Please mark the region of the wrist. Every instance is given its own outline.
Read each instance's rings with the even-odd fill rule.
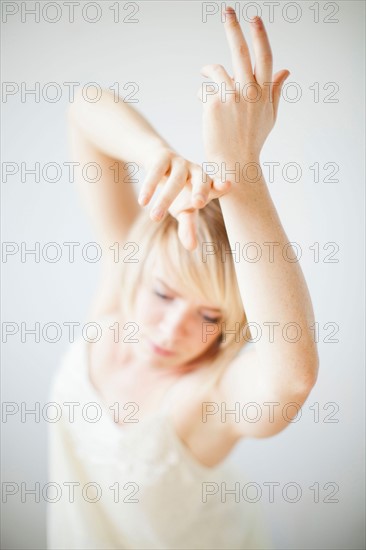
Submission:
[[[250,153],[234,158],[223,158],[206,161],[202,166],[204,171],[206,165],[209,169],[208,172],[210,176],[222,182],[229,181],[231,182],[233,187],[241,185],[245,182],[254,183],[262,178],[262,171],[258,154]]]
[[[257,182],[253,183],[247,180],[242,180],[237,183],[232,185],[231,189],[226,193],[219,197],[220,206],[226,211],[227,208],[231,209],[235,209],[239,208],[242,214],[250,215],[253,214],[258,215],[264,203],[267,202],[269,195],[269,190],[264,179],[260,178]]]

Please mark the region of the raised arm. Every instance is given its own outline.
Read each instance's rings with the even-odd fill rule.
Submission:
[[[131,225],[139,212],[137,201],[132,182],[140,168],[146,169],[154,155],[163,148],[170,147],[165,141],[142,116],[139,112],[120,98],[115,103],[113,94],[108,90],[103,90],[101,99],[95,103],[87,102],[79,90],[68,112],[68,123],[69,137],[73,158],[83,167],[88,163],[93,162],[99,165],[101,177],[97,182],[87,181],[82,175],[82,170],[78,170],[78,178],[77,183],[84,203],[96,232],[96,236],[102,245],[107,247],[117,240],[123,241]],[[96,175],[91,167],[89,179]],[[128,170],[127,163],[133,163]]]
[[[227,185],[219,185],[217,189],[209,176],[203,177],[202,167],[182,157],[162,138],[139,112],[120,98],[116,103],[110,90],[102,90],[102,97],[95,103],[87,102],[80,89],[68,111],[68,131],[73,161],[78,162],[80,166],[76,173],[77,185],[96,234],[96,238],[103,250],[101,277],[98,290],[89,313],[90,318],[117,311],[120,291],[120,265],[113,262],[113,254],[109,247],[116,242],[125,243],[130,228],[140,211],[131,179],[137,177],[136,170],[144,168],[145,176],[142,190],[146,200],[139,196],[139,203],[144,206],[149,203],[158,187],[162,186],[156,205],[166,211],[169,204],[169,211],[178,220],[178,234],[185,246],[190,247],[194,246],[196,217],[194,205],[198,208],[203,207],[207,200],[218,197],[227,190]],[[92,167],[85,173],[87,163],[96,163],[99,173]],[[203,195],[203,202],[192,197],[192,189],[195,195]],[[183,188],[184,192],[171,204],[174,197]],[[151,219],[157,219],[154,213],[155,207],[151,214]],[[128,169],[128,162],[133,164]]]
[[[79,169],[78,185],[85,205],[88,211],[100,242],[106,247],[118,240],[122,242],[139,211],[131,179],[137,175],[132,173],[140,167],[144,169],[145,177],[139,199],[140,204],[144,206],[149,203],[157,188],[162,186],[161,192],[151,213],[151,220],[162,219],[154,213],[159,209],[163,215],[169,210],[170,214],[177,218],[179,229],[179,237],[187,248],[195,247],[196,208],[202,208],[209,200],[219,197],[228,190],[229,183],[212,180],[208,175],[203,173],[201,166],[184,158],[171,147],[139,112],[120,98],[116,103],[113,94],[108,90],[102,90],[102,98],[95,103],[85,100],[80,89],[68,111],[69,135],[74,159],[83,166],[90,162],[95,162],[99,165],[102,175],[101,179],[94,184],[84,179]],[[126,163],[132,163],[130,178],[127,171]],[[180,197],[172,203],[178,193]]]
[[[233,9],[227,8],[225,29],[231,52],[234,76],[232,80],[223,66],[205,66],[201,72],[219,86],[226,86],[228,90],[237,87],[237,97],[228,96],[226,101],[218,94],[204,106],[204,138],[207,157],[225,171],[238,170],[231,192],[219,198],[231,247],[239,246],[241,253],[246,243],[252,243],[257,255],[257,261],[250,261],[240,253],[240,260],[234,264],[240,291],[248,322],[259,328],[259,334],[254,331],[256,360],[245,368],[239,357],[228,371],[228,380],[223,380],[222,395],[230,401],[256,402],[261,406],[262,414],[258,421],[253,423],[243,422],[234,427],[242,436],[265,437],[278,432],[289,424],[282,412],[287,403],[295,402],[301,407],[315,383],[318,373],[318,351],[313,335],[314,315],[311,300],[304,276],[280,220],[261,170],[260,155],[262,147],[276,120],[281,88],[289,73],[284,69],[272,76],[272,54],[266,31],[260,18],[249,23],[255,56],[255,66],[253,70],[247,44]],[[280,405],[271,421],[265,406],[270,402]]]
[[[93,104],[85,100],[79,90],[74,101],[70,106],[67,115],[69,140],[73,162],[81,163],[76,172],[76,182],[84,205],[95,231],[95,238],[102,248],[103,253],[102,258],[99,284],[88,313],[88,320],[113,312],[117,309],[120,292],[120,263],[114,263],[113,252],[108,248],[116,242],[124,243],[130,228],[141,210],[138,205],[132,178],[136,178],[138,169],[148,167],[152,160],[168,147],[167,143],[137,111],[120,98],[117,104],[114,100],[113,95],[107,90],[103,90],[101,100]],[[96,176],[97,170],[91,167],[85,173],[85,166],[89,163],[97,163],[99,172],[98,181],[89,181]],[[125,164],[129,162],[136,163],[129,169]]]

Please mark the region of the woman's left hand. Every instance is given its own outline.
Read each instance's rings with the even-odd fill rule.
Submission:
[[[194,250],[197,246],[197,236],[198,210],[202,208],[212,200],[220,197],[231,189],[231,182],[223,182],[219,179],[212,178],[203,171],[202,167],[184,158],[168,147],[163,147],[154,150],[150,160],[147,164],[147,174],[139,196],[139,202],[141,206],[148,205],[156,189],[160,187],[161,191],[150,214],[150,218],[154,221],[160,221],[168,211],[178,221],[178,236],[183,246],[188,250]]]
[[[147,204],[159,183],[165,185],[166,189],[158,199],[155,208],[162,208],[178,220],[178,235],[184,247],[191,251],[197,247],[197,223],[198,211],[214,198],[218,198],[233,189],[232,181],[222,174],[221,166],[224,162],[226,170],[232,170],[239,163],[259,159],[259,154],[264,142],[274,125],[276,119],[282,84],[290,73],[285,69],[275,74],[272,82],[272,55],[270,45],[262,21],[251,23],[256,64],[254,72],[251,65],[249,51],[233,8],[228,7],[225,25],[225,29],[231,52],[234,71],[234,78],[230,77],[221,65],[207,65],[200,71],[203,75],[210,78],[219,89],[219,93],[207,94],[207,98],[202,97],[202,87],[198,94],[204,106],[203,121],[203,137],[207,161],[220,163],[213,179],[208,176],[204,178],[202,168],[183,159],[178,159],[176,154],[171,152],[162,159],[158,158],[153,167],[153,174],[143,186],[144,191],[149,190]],[[205,190],[204,201],[198,204],[194,197],[197,189]],[[239,89],[239,93],[234,94],[226,93],[235,88]],[[177,172],[171,169],[174,164],[181,166]],[[159,221],[154,216],[152,211],[152,219]]]
[[[235,169],[235,163],[258,159],[262,147],[276,120],[282,85],[290,73],[286,70],[281,70],[272,77],[272,52],[265,28],[260,18],[250,22],[250,27],[255,57],[255,69],[253,70],[248,47],[233,8],[227,6],[224,26],[231,53],[234,76],[230,77],[222,65],[206,65],[201,70],[201,74],[213,81],[213,91],[202,85],[198,92],[198,96],[203,105],[203,137],[207,162],[217,162],[219,171],[223,162],[226,170]]]

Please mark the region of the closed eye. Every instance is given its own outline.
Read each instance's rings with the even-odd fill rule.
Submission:
[[[154,291],[155,294],[161,298],[165,300],[167,300],[172,299],[166,295],[162,294],[157,291]]]
[[[211,318],[207,316],[203,316],[203,319],[207,322],[215,323],[219,321],[220,318]]]
[[[204,321],[212,323],[216,323],[219,321],[220,317],[213,318],[208,316],[202,315]],[[161,299],[166,300],[171,300],[172,298],[155,290],[154,291],[155,295],[159,296]]]

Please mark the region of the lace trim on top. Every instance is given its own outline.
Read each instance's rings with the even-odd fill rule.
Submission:
[[[169,413],[174,396],[184,377],[180,378],[171,385],[163,396],[158,410],[136,423],[123,427],[112,419],[111,414],[90,379],[89,375],[87,342],[81,337],[71,345],[75,346],[76,356],[73,361],[67,357],[72,376],[77,378],[72,383],[79,401],[82,394],[86,402],[96,403],[102,413],[98,422],[92,423],[83,421],[79,427],[77,423],[72,424],[71,434],[76,451],[80,457],[91,462],[115,467],[131,476],[135,479],[143,477],[151,480],[160,476],[170,468],[175,467],[183,468],[188,476],[201,477],[216,477],[233,470],[230,453],[220,462],[214,466],[207,466],[201,463],[192,453],[176,432]],[[63,384],[68,394],[71,388],[69,378]],[[75,363],[82,364],[80,368]],[[80,393],[80,384],[83,389]]]

